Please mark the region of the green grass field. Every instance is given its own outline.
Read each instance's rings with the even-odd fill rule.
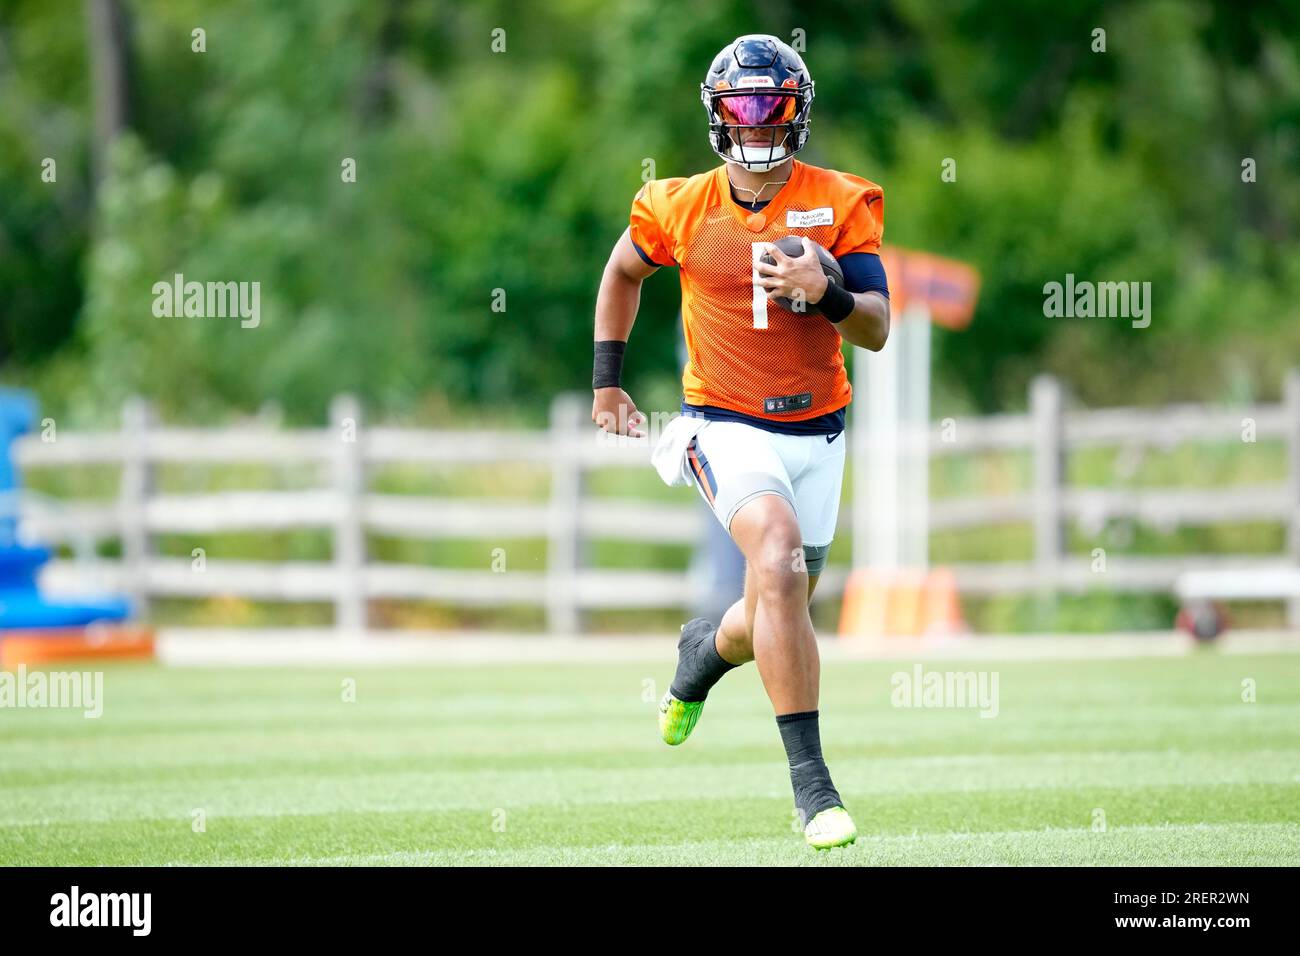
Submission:
[[[856,847],[817,855],[792,828],[792,802],[778,734],[753,667],[731,674],[714,692],[693,738],[676,750],[657,741],[654,705],[670,674],[670,641],[662,664],[476,666],[282,670],[117,666],[106,670],[104,716],[92,721],[73,711],[0,709],[0,864],[1053,864],[1300,864],[1300,655],[1260,656],[1201,653],[1182,658],[958,663],[931,661],[927,669],[996,671],[999,681],[999,715],[983,720],[975,710],[895,708],[889,678],[911,662],[828,663],[823,676],[823,738],[830,767],[862,834]],[[1256,703],[1242,702],[1244,680],[1255,681]],[[356,702],[343,701],[347,679],[355,679]]]

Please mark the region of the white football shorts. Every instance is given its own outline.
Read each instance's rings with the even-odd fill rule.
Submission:
[[[694,484],[728,532],[735,513],[748,501],[765,494],[779,494],[791,504],[797,518],[804,548],[826,549],[834,537],[839,508],[845,460],[846,435],[790,435],[771,432],[745,423],[726,421],[705,421],[687,445],[681,466],[683,478]]]

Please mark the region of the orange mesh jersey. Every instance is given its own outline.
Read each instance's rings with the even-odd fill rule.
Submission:
[[[800,421],[833,412],[846,406],[852,396],[836,327],[818,312],[795,313],[768,299],[764,290],[754,284],[756,259],[765,252],[764,245],[788,235],[806,235],[839,257],[852,253],[878,253],[883,231],[883,191],[878,185],[852,175],[805,164],[794,159],[789,180],[763,209],[753,213],[732,200],[725,165],[691,177],[649,181],[638,193],[631,209],[630,236],[643,253],[659,265],[679,265],[688,360],[683,373],[684,398],[688,404],[718,407],[776,421]],[[778,404],[768,399],[793,399]]]

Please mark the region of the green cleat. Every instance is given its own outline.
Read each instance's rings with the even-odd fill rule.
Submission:
[[[704,702],[689,702],[678,700],[669,690],[660,701],[658,722],[662,740],[670,746],[680,745],[690,736],[698,721]]]
[[[837,806],[818,812],[804,827],[805,838],[810,846],[818,850],[827,850],[837,847],[846,846],[855,842],[857,835],[857,830],[850,816],[844,808]]]

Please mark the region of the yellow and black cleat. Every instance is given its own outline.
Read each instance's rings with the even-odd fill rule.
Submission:
[[[680,745],[690,736],[698,721],[704,702],[687,702],[676,699],[671,692],[666,692],[660,702],[658,722],[661,735],[665,743],[672,746]]]

